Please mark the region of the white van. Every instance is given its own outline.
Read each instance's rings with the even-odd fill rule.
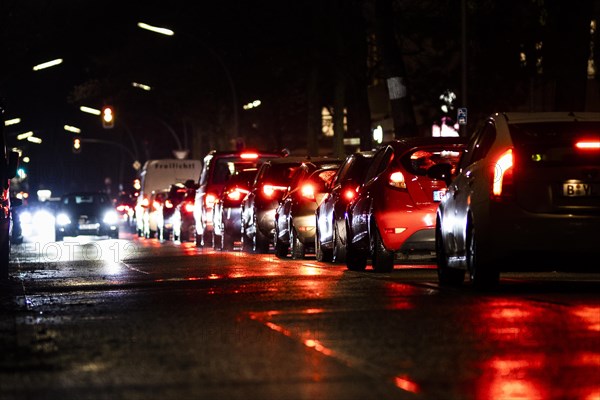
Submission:
[[[155,160],[150,160],[145,163],[140,174],[141,187],[139,195],[136,202],[135,212],[137,231],[139,236],[153,237],[156,232],[156,222],[150,220],[149,216],[152,215],[154,205],[151,201],[157,193],[168,191],[171,185],[177,183],[184,183],[189,180],[197,182],[200,176],[202,164],[200,160],[159,159]]]

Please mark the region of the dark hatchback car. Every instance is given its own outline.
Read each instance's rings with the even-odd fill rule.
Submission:
[[[56,210],[55,221],[55,241],[61,241],[66,236],[90,235],[95,236],[108,236],[112,238],[118,238],[119,230],[119,217],[109,197],[105,193],[85,192],[78,192],[63,196]]]
[[[346,237],[345,214],[348,203],[356,197],[358,188],[362,183],[375,151],[362,151],[347,156],[330,185],[326,196],[318,206],[316,212],[317,225],[316,229],[315,246],[316,260],[330,262],[344,262],[346,254]]]
[[[235,242],[241,242],[241,218],[242,202],[250,190],[250,188],[257,174],[258,168],[248,168],[236,172],[228,180],[220,197],[215,201],[213,216],[214,235],[215,249],[226,250],[233,250]]]
[[[275,210],[288,187],[294,172],[308,159],[304,157],[293,157],[290,156],[266,161],[260,168],[248,194],[242,202],[242,246],[244,251],[254,251],[258,253],[268,253],[270,245],[273,241],[275,232]]]
[[[316,221],[315,212],[318,203],[326,193],[326,186],[334,177],[343,160],[332,158],[322,158],[303,163],[297,170],[292,178],[290,185],[275,212],[275,232],[274,243],[276,257],[285,258],[290,252],[293,259],[303,259],[307,252],[313,252],[315,243]]]

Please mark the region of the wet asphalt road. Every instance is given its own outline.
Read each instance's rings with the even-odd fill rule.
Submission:
[[[3,285],[0,321],[0,399],[461,399],[600,399],[600,274],[503,274],[500,288],[490,293],[477,293],[467,284],[461,289],[439,288],[434,265],[398,265],[391,274],[349,272],[341,265],[319,263],[314,260],[280,260],[273,256],[197,249],[193,244],[165,243],[122,234],[121,240],[91,240],[67,239],[65,244],[37,241],[14,247],[10,284]]]

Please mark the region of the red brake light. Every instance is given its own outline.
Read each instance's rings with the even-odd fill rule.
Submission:
[[[576,148],[582,150],[600,151],[600,141],[596,140],[581,140],[577,142],[576,141],[575,146]]]
[[[159,201],[153,201],[152,205],[153,209],[157,210],[158,209],[160,208],[161,204]]]
[[[185,207],[184,205],[184,210],[187,212],[192,213],[194,210],[194,203],[190,202],[186,202]]]
[[[391,173],[389,178],[389,182],[388,182],[390,186],[402,189],[406,189],[406,184],[404,175],[400,171],[396,171],[396,172]]]
[[[148,207],[149,205],[149,199],[147,198],[143,198],[142,203],[141,201],[141,206],[144,207]]]
[[[267,184],[266,184],[264,185],[263,186],[262,191],[265,196],[269,198],[273,196],[276,190],[277,191],[282,191],[288,188],[284,186],[279,186]]]
[[[306,198],[310,200],[315,200],[315,188],[312,184],[308,183],[305,184],[301,186],[301,195],[305,198]]]
[[[258,158],[258,154],[256,153],[241,153],[240,156],[240,158],[245,159],[256,159]]]
[[[356,195],[356,190],[354,189],[346,189],[345,191],[344,189],[343,196],[344,198],[349,201],[353,199]]]
[[[174,205],[173,204],[170,200],[166,200],[165,203],[165,207],[168,208],[173,208]]]
[[[216,200],[217,199],[215,195],[208,193],[210,194],[206,194],[205,200],[205,204],[206,208],[213,208],[214,204]]]
[[[117,210],[121,212],[123,212],[129,210],[129,206],[125,205],[122,204],[122,205],[117,206]]]
[[[239,201],[241,198],[241,192],[236,189],[234,189],[227,194],[228,199],[235,201]]]
[[[512,149],[509,149],[501,155],[493,165],[492,195],[496,197],[502,195],[506,196],[508,190],[512,185],[514,159]]]

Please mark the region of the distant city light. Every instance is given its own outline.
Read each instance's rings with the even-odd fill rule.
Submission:
[[[151,86],[135,82],[132,82],[132,86],[136,88],[138,88],[146,91],[150,91],[152,90]]]
[[[253,101],[248,103],[244,105],[243,104],[243,109],[246,110],[259,107],[262,104],[260,100],[255,100]]]
[[[9,119],[4,122],[5,126],[8,126],[17,124],[21,122],[21,119],[19,118],[12,118],[14,119]]]
[[[32,70],[37,71],[55,66],[61,64],[63,61],[64,60],[60,58],[58,59],[57,59],[42,63],[34,66]]]
[[[64,125],[64,130],[69,132],[76,133],[81,133],[81,129],[74,126],[66,125]]]
[[[22,158],[22,161],[25,163],[29,163],[30,161],[30,157],[26,156]]]
[[[381,125],[378,125],[373,131],[373,139],[376,143],[381,144],[383,140],[383,129]]]
[[[85,106],[81,106],[80,109],[80,111],[95,115],[101,115],[101,110]]]
[[[27,138],[28,141],[33,143],[40,144],[42,143],[42,139],[38,137],[32,136],[28,137]]]
[[[137,26],[140,28],[151,31],[157,33],[169,36],[173,36],[175,32],[169,29],[153,26],[142,22],[138,22]]]
[[[41,189],[37,191],[37,194],[38,200],[42,202],[47,200],[50,198],[51,198],[52,193],[51,190],[43,189]]]
[[[23,133],[16,136],[17,140],[23,140],[33,136],[34,135],[33,131],[30,131]]]

